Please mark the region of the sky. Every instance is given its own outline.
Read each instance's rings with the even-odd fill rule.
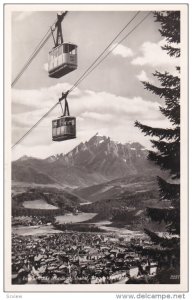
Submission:
[[[126,39],[115,48],[114,47],[148,12],[140,12],[131,24],[111,46],[112,51],[108,57],[69,94],[68,99],[71,115],[77,117],[77,138],[71,141],[59,142],[52,142],[51,120],[61,116],[61,110],[59,106],[46,118],[19,144],[12,150],[12,156],[14,160],[24,155],[43,158],[60,153],[67,153],[80,143],[88,140],[97,133],[108,136],[113,140],[124,143],[132,141],[139,142],[147,149],[151,148],[150,137],[145,137],[139,129],[134,127],[134,122],[137,120],[150,126],[161,127],[170,127],[169,121],[159,112],[159,106],[164,104],[163,100],[145,90],[141,81],[148,81],[157,85],[158,83],[152,74],[155,70],[175,73],[175,66],[179,64],[178,59],[170,58],[161,48],[165,43],[159,32],[159,24],[154,21],[153,13]],[[122,29],[136,13],[132,11],[86,11],[73,11],[68,13],[62,24],[64,41],[73,43],[78,46],[78,69],[58,79],[48,78],[47,67],[48,54],[53,46],[53,41],[51,37],[12,89],[12,144],[16,143],[58,100],[62,93],[68,90]],[[12,81],[24,65],[39,42],[56,19],[56,11],[42,12],[12,12]]]

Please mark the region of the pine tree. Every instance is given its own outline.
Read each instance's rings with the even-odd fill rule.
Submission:
[[[161,112],[170,122],[170,128],[155,128],[145,125],[144,125],[137,121],[135,122],[135,126],[139,128],[144,134],[152,137],[151,143],[155,151],[149,151],[148,159],[159,165],[161,169],[169,172],[169,179],[166,180],[160,177],[157,178],[159,187],[159,197],[162,204],[163,208],[155,207],[147,207],[147,213],[151,220],[159,223],[163,221],[166,223],[167,232],[169,233],[169,238],[160,237],[155,233],[146,229],[145,231],[150,237],[152,242],[157,245],[162,252],[167,254],[170,258],[174,252],[177,270],[179,269],[180,253],[180,244],[179,240],[180,230],[180,78],[179,76],[180,69],[177,65],[176,69],[179,75],[174,76],[167,71],[163,73],[156,71],[153,75],[159,80],[159,86],[156,86],[148,82],[142,82],[145,89],[160,97],[164,100],[164,105],[159,108]],[[167,44],[162,49],[168,52],[166,53],[173,57],[180,57],[180,51],[179,45],[180,41],[180,11],[168,11],[166,12],[155,12],[154,14],[156,22],[160,22],[161,26],[160,33],[165,39]]]

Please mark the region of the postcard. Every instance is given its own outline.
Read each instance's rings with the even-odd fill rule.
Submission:
[[[186,292],[188,288],[188,62],[188,4],[101,4],[4,4],[4,63],[5,149],[4,250],[4,291],[12,292]]]

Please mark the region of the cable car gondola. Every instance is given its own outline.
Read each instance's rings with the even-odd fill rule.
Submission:
[[[55,46],[53,48],[49,53],[48,66],[48,71],[49,77],[55,78],[59,78],[63,76],[76,69],[77,69],[77,45],[69,43],[64,43],[63,39],[61,23],[63,19],[67,12],[57,15],[57,21],[54,27],[58,29],[57,30],[56,42],[53,33],[53,29],[50,30],[52,30],[52,34]]]
[[[57,119],[53,120],[52,123],[52,140],[55,141],[63,141],[76,138],[76,118],[71,116],[70,116],[68,103],[66,98],[66,94],[64,95],[65,99],[65,107],[63,115]],[[61,104],[62,111],[63,113],[63,109]]]
[[[63,76],[76,69],[77,69],[77,46],[73,44],[65,43],[64,43],[54,48],[49,52],[49,58],[48,67],[49,77],[55,78],[59,78]]]

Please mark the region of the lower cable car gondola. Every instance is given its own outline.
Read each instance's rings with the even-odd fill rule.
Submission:
[[[76,118],[71,116],[70,116],[68,103],[65,95],[65,107],[63,115],[57,119],[53,120],[52,123],[52,140],[55,141],[63,141],[76,138]]]
[[[58,13],[57,17],[57,21],[55,24],[55,28],[57,28],[57,30],[56,41],[53,32],[54,31],[51,27],[52,37],[53,35],[54,46],[50,52],[49,51],[48,66],[48,71],[49,77],[55,78],[59,78],[63,76],[76,69],[77,69],[77,45],[70,43],[64,43],[61,23],[64,17],[67,13],[68,12],[66,12],[59,15]]]

